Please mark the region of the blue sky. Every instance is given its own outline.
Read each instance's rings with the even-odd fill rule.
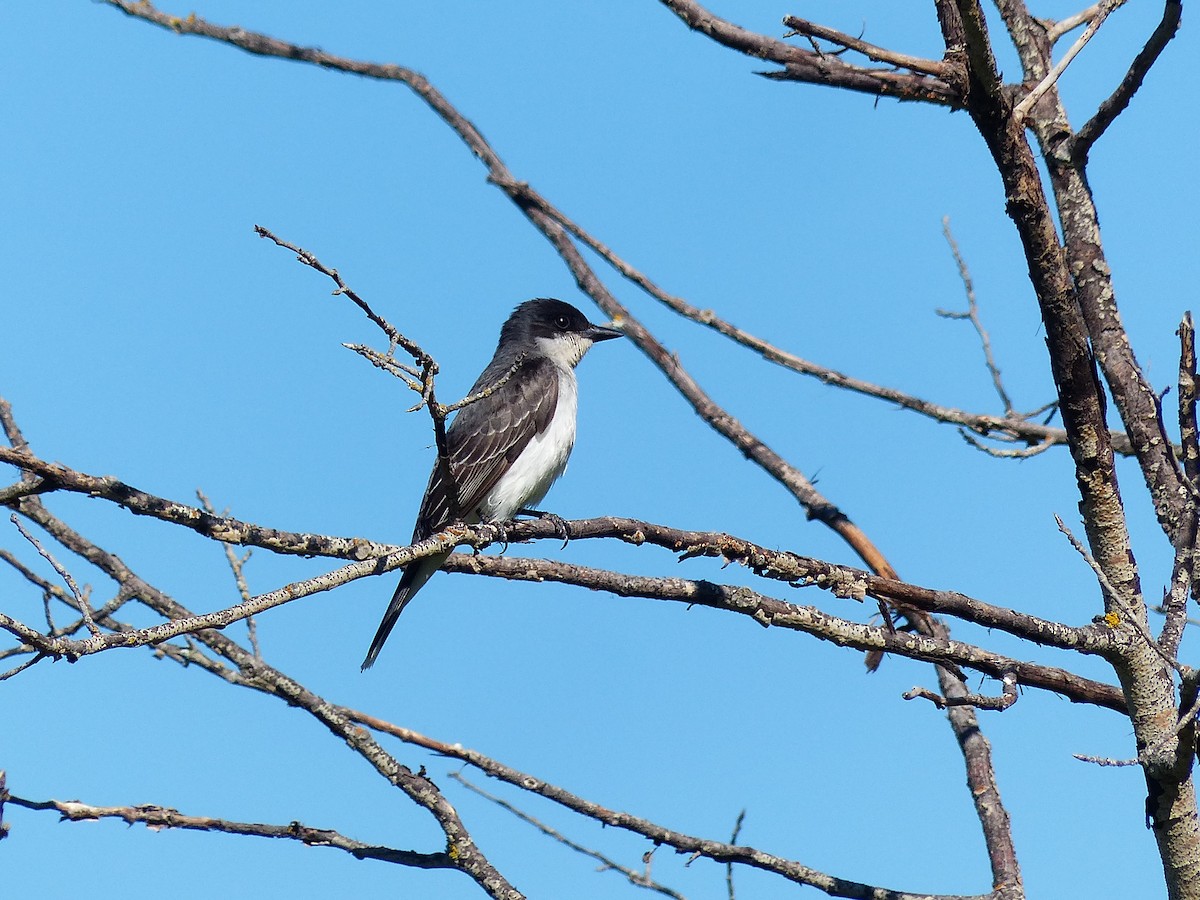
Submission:
[[[441,362],[440,397],[460,397],[477,375],[510,308],[530,296],[560,296],[596,315],[557,257],[442,123],[406,88],[245,54],[211,42],[175,36],[88,1],[3,6],[0,260],[8,285],[1,307],[0,389],[40,455],[189,503],[198,487],[238,517],[278,528],[405,542],[433,458],[431,430],[404,390],[340,346],[380,337],[323,279],[251,232],[257,223],[312,251]],[[966,115],[755,77],[762,64],[710,43],[654,2],[236,3],[165,8],[424,73],[484,134],[516,174],[665,288],[813,361],[969,411],[1000,411],[971,329],[933,314],[965,303],[940,224],[947,215],[970,266],[1005,381],[1019,409],[1053,398],[1039,318],[997,177]],[[958,753],[940,712],[899,695],[935,681],[929,667],[894,658],[866,677],[859,656],[703,609],[443,574],[409,608],[374,671],[357,668],[393,585],[373,578],[269,612],[257,624],[267,659],[323,696],[490,755],[602,803],[686,832],[724,839],[745,807],[744,842],[843,877],[913,891],[983,893],[991,884]],[[611,287],[728,410],[809,476],[874,539],[905,578],[1080,625],[1101,609],[1091,573],[1056,531],[1054,513],[1077,525],[1073,472],[1065,449],[1019,463],[985,458],[950,429],[768,366],[603,273]],[[4,684],[0,760],[15,794],[107,804],[159,803],[198,815],[335,828],[355,838],[424,851],[441,849],[435,825],[301,714],[139,651],[37,666]],[[766,545],[854,565],[849,551],[725,441],[707,429],[629,341],[602,345],[582,363],[579,440],[569,471],[544,504],[565,517],[616,514],[738,534]],[[982,713],[1031,896],[1158,897],[1162,873],[1142,816],[1141,773],[1085,766],[1070,755],[1133,756],[1127,721],[1030,690],[1005,714]],[[1183,91],[1198,44],[1186,27],[1093,154],[1090,170],[1125,323],[1155,388],[1171,385],[1178,359],[1174,331],[1199,279],[1195,101]],[[15,895],[41,888],[48,872],[85,879],[93,896],[196,898],[222,892],[303,897],[391,891],[450,898],[482,896],[464,876],[354,861],[335,851],[113,824],[72,825],[12,808],[5,881]],[[237,602],[220,547],[83,497],[51,497],[50,507],[196,612]],[[387,743],[405,765],[428,767],[493,861],[531,897],[624,897],[640,893],[452,783],[446,760]],[[714,4],[713,11],[772,35],[790,12],[913,54],[939,55],[932,3]],[[1114,15],[1061,82],[1076,126],[1106,97],[1156,22],[1156,4],[1131,4]],[[744,580],[703,560],[678,565],[662,550],[581,542],[510,549],[635,572]],[[1123,486],[1148,596],[1168,580],[1170,561],[1134,466],[1122,466]],[[647,843],[573,818],[546,803],[486,784],[574,838],[636,867]],[[692,899],[725,897],[723,868],[658,851],[653,874]],[[333,567],[257,551],[246,569],[255,593]],[[1096,660],[1072,661],[958,624],[954,636],[1112,680]],[[3,610],[36,623],[42,601],[0,570]],[[739,897],[793,896],[780,880],[738,870]],[[793,599],[862,619],[871,611],[807,591]],[[1060,18],[1077,6],[1046,1],[1036,14]],[[34,559],[12,530],[0,543]],[[77,576],[109,588],[79,562]]]

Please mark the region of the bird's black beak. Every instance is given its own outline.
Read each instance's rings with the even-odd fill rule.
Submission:
[[[622,332],[612,327],[597,325],[589,323],[589,327],[584,336],[593,342],[598,342],[625,336]]]

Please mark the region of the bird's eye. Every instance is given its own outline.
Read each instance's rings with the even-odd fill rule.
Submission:
[[[562,330],[567,330],[569,323],[568,318],[564,316],[560,316],[555,319],[555,326]]]

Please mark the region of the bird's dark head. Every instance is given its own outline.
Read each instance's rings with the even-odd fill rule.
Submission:
[[[569,366],[576,365],[593,343],[622,336],[621,332],[613,328],[592,324],[583,313],[570,304],[556,299],[540,298],[524,302],[517,307],[502,328],[499,347],[519,352],[536,352]]]

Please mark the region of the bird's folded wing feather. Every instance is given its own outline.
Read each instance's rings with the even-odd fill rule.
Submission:
[[[422,540],[450,523],[452,515],[469,516],[488,494],[502,475],[534,437],[548,428],[558,401],[558,373],[553,363],[544,358],[526,361],[518,372],[519,377],[513,377],[492,394],[468,405],[458,412],[447,432],[448,451],[461,502],[456,510],[452,509],[450,490],[439,465],[435,464],[417,519],[413,540]],[[496,383],[508,372],[510,365],[497,366],[494,362],[480,377],[470,393],[476,393]]]

